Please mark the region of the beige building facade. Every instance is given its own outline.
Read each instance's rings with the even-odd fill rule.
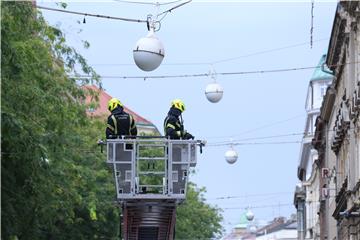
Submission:
[[[318,152],[318,158],[316,162],[318,168],[319,180],[319,209],[320,239],[360,239],[360,123],[359,119],[360,107],[360,1],[340,1],[337,8],[330,39],[326,62],[334,77],[330,86],[327,90],[320,110],[320,114],[315,123],[316,128],[312,144]]]
[[[333,76],[321,102],[317,116],[314,122],[315,128],[314,132],[305,130],[298,170],[298,177],[302,183],[297,186],[294,198],[294,203],[297,209],[298,217],[298,239],[328,239],[332,240],[341,239],[360,240],[360,122],[359,118],[360,112],[360,1],[339,1],[337,7],[335,15],[326,58],[320,69]],[[312,138],[309,145],[308,137]]]

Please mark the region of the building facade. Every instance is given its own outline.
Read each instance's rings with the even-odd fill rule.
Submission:
[[[325,66],[326,55],[323,55],[314,71],[309,83],[305,106],[307,115],[305,125],[304,133],[301,145],[298,170],[298,177],[301,182],[297,187],[295,193],[294,203],[297,209],[298,221],[298,233],[299,239],[319,239],[320,235],[320,228],[318,210],[319,212],[319,200],[320,176],[316,162],[318,158],[318,152],[312,145],[312,141],[315,131],[315,123],[320,111],[321,104],[326,91],[333,78],[333,77]]]
[[[336,11],[327,54],[326,63],[334,76],[330,86],[327,90],[318,116],[315,123],[316,128],[312,144],[319,153],[316,162],[319,178],[319,209],[320,239],[360,239],[360,132],[360,124],[359,120],[360,106],[360,9],[360,1],[339,1]]]
[[[292,215],[288,220],[284,217],[276,217],[271,221],[261,226],[257,221],[250,221],[246,219],[246,215],[245,213],[241,216],[239,224],[236,225],[230,234],[224,237],[223,240],[270,240],[274,239],[291,240],[297,239],[297,220],[295,215]]]
[[[324,161],[331,167],[335,185],[334,193],[335,195],[335,201],[328,204],[333,204],[334,211],[330,213],[336,220],[336,232],[329,229],[328,234],[329,237],[340,239],[360,239],[360,208],[360,194],[359,190],[360,182],[360,145],[360,125],[359,121],[360,97],[360,91],[359,87],[360,81],[360,1],[342,1],[338,5],[331,36],[328,52],[327,64],[334,73],[335,78],[331,86],[332,96],[334,103],[331,109],[331,113],[329,117],[329,121],[325,123],[329,129],[327,133],[328,147],[324,150],[330,152],[324,157],[329,157]]]

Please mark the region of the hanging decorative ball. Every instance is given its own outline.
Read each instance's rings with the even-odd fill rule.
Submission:
[[[256,233],[257,229],[257,227],[253,225],[249,227],[250,234],[251,233]]]
[[[146,71],[152,71],[156,69],[161,63],[164,57],[165,53],[165,51],[163,45],[159,39],[155,35],[153,30],[151,29],[146,37],[142,38],[137,42],[133,51],[133,54],[134,60],[136,64],[141,70]]]
[[[235,163],[237,161],[238,155],[236,151],[232,149],[228,150],[225,154],[225,158],[228,163],[231,164]]]
[[[215,103],[219,102],[222,98],[223,94],[223,89],[219,84],[215,82],[216,83],[211,83],[207,85],[205,92],[205,94],[207,98],[210,102]]]
[[[254,214],[249,208],[246,213],[246,217],[248,221],[252,221],[254,218]]]

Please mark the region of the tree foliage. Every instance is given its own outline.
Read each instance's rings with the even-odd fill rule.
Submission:
[[[221,224],[222,218],[221,211],[216,207],[211,206],[208,204],[206,202],[203,195],[206,191],[205,188],[197,188],[196,184],[190,182],[187,187],[187,193],[185,202],[177,208],[176,235],[176,239],[180,240],[193,239],[201,240],[210,239],[219,239],[223,231]]]
[[[2,239],[16,238],[23,239],[78,239],[115,238],[118,233],[118,209],[112,205],[113,188],[110,174],[103,163],[104,156],[97,150],[95,142],[99,134],[95,122],[86,117],[84,104],[80,104],[86,93],[78,86],[86,83],[67,76],[70,73],[75,74],[79,71],[93,76],[91,80],[98,83],[98,77],[93,70],[75,50],[65,44],[65,38],[60,30],[47,25],[43,18],[35,11],[30,2],[6,2],[1,3],[1,26],[2,36],[1,43],[2,93],[1,97],[2,107],[1,117],[2,132],[1,136],[2,146],[1,176],[2,200],[1,212],[2,224]]]
[[[105,157],[96,146],[96,140],[103,135],[104,123],[87,117],[85,113],[86,106],[83,102],[87,94],[94,94],[79,87],[90,82],[101,86],[98,75],[74,49],[66,45],[64,35],[59,29],[49,26],[28,1],[6,1],[1,3],[1,123],[1,220],[2,239],[119,239],[119,208],[113,203],[115,194],[112,177],[104,162]],[[206,204],[202,196],[204,189],[197,190],[194,185],[190,185],[186,202],[178,210],[176,235],[178,239],[200,239],[213,237],[221,232],[219,210]],[[93,77],[86,80],[75,77],[80,72]]]

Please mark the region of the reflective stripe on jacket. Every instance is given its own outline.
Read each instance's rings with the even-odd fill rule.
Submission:
[[[178,118],[172,115],[169,115],[165,118],[164,123],[164,133],[166,137],[170,137],[170,139],[179,139],[181,138],[183,134],[184,128],[182,124]]]
[[[117,107],[117,108],[113,110],[111,115],[109,116],[107,121],[106,136],[108,138],[115,138],[118,136],[125,135],[129,135],[136,136],[137,134],[137,130],[134,119],[131,115],[123,111],[123,108],[119,107]]]

